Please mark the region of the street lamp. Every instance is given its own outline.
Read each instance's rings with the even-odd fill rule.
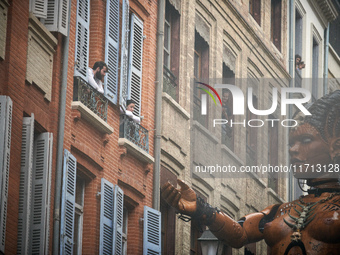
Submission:
[[[210,230],[205,230],[200,238],[198,238],[199,243],[200,242],[203,255],[220,255],[223,249],[219,249],[219,246],[220,242],[214,235]]]

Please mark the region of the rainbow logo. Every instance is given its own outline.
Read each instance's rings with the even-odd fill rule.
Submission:
[[[207,87],[214,92],[218,99],[219,99],[221,105],[222,107],[222,102],[220,97],[215,89],[209,85],[201,82],[195,82],[202,85],[203,85]],[[206,93],[210,95],[210,96],[213,100],[215,104],[216,105],[217,105],[216,101],[214,97],[211,92],[206,89],[198,87],[197,88],[202,90],[206,92]]]

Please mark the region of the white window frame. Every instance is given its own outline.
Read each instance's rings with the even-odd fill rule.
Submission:
[[[77,185],[80,185],[81,191],[81,204],[78,204],[76,200],[75,203],[75,216],[77,215],[79,216],[78,221],[78,223],[75,219],[74,223],[75,225],[78,224],[78,234],[77,232],[78,239],[77,237],[76,243],[78,244],[77,249],[78,247],[77,251],[73,251],[77,254],[81,255],[82,253],[82,242],[83,226],[83,222],[84,204],[85,184],[85,180],[78,176],[77,175],[76,188],[76,193],[77,191]],[[74,229],[76,229],[76,226],[74,226]],[[77,193],[76,196],[77,198]]]
[[[124,206],[123,213],[123,221],[122,238],[122,243],[123,251],[123,255],[127,255],[127,248],[128,232],[128,209],[125,207]]]

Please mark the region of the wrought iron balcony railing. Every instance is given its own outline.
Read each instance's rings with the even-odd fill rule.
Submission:
[[[98,116],[105,121],[107,121],[107,117],[108,101],[103,94],[99,92],[96,90],[80,77],[74,77],[74,84],[73,101],[79,101],[83,104]]]
[[[177,88],[176,79],[177,79],[171,71],[165,66],[163,66],[163,91],[170,95],[173,99],[177,101]]]
[[[139,124],[131,120],[128,116],[124,115],[121,115],[120,124],[120,129],[119,134],[120,138],[126,138],[140,148],[149,153],[149,137],[148,130]]]

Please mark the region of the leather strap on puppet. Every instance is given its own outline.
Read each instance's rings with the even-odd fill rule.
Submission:
[[[272,205],[261,212],[253,213],[246,216],[242,218],[237,222],[229,217],[229,216],[222,212],[217,212],[213,223],[209,227],[213,234],[219,239],[223,241],[228,245],[235,248],[239,248],[248,243],[257,242],[263,238],[263,230],[261,225],[265,222],[268,222],[272,220],[272,216],[277,212],[278,205]]]

